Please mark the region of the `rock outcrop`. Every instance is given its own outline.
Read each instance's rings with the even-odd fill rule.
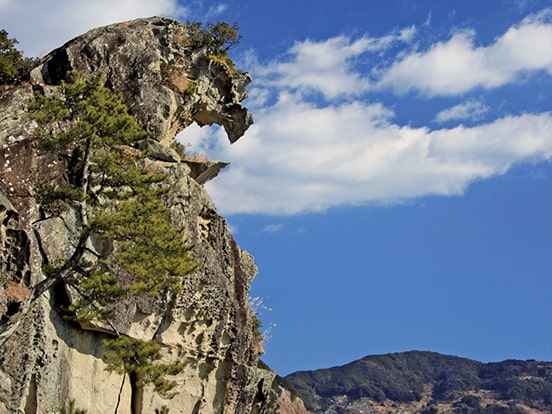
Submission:
[[[242,104],[247,92],[247,87],[251,80],[249,74],[233,70],[223,62],[206,57],[202,52],[190,57],[184,27],[176,21],[163,18],[135,20],[93,30],[73,40],[46,56],[43,62],[32,74],[32,81],[39,84],[56,85],[63,79],[68,70],[77,70],[84,73],[102,72],[106,77],[106,84],[122,95],[132,114],[163,143],[170,144],[178,132],[195,121],[201,126],[216,123],[224,127],[232,144],[241,137],[254,120]]]
[[[250,413],[277,412],[277,396],[273,389],[274,373],[258,366],[257,337],[254,333],[254,315],[249,305],[248,295],[250,284],[257,271],[253,258],[236,244],[223,217],[219,215],[202,184],[216,176],[225,163],[183,156],[170,148],[177,134],[193,122],[203,125],[217,123],[224,127],[231,142],[235,142],[252,123],[252,117],[242,104],[250,79],[249,75],[186,48],[186,35],[181,23],[158,17],[117,24],[93,30],[71,41],[43,58],[25,83],[0,89],[0,343],[0,413],[56,413],[67,400],[91,414],[114,412],[123,413],[138,412],[151,413],[165,405],[172,413]],[[36,124],[27,116],[24,103],[33,97],[33,90],[53,91],[70,69],[88,74],[101,72],[106,86],[121,95],[129,110],[152,134],[153,139],[142,144],[149,154],[148,167],[166,174],[167,198],[172,221],[182,229],[186,240],[194,245],[193,255],[202,266],[184,280],[184,290],[175,298],[159,298],[129,302],[118,316],[124,333],[139,339],[157,339],[163,346],[165,361],[186,361],[184,371],[176,377],[177,386],[171,399],[163,399],[146,385],[137,407],[132,408],[131,378],[105,370],[101,330],[83,328],[64,319],[58,310],[71,301],[61,283],[31,303],[32,288],[44,278],[43,264],[71,254],[78,237],[78,218],[72,209],[61,210],[54,215],[44,215],[36,199],[34,188],[37,183],[59,179],[64,170],[63,160],[55,152],[37,153],[32,138]],[[110,248],[96,239],[96,251]]]

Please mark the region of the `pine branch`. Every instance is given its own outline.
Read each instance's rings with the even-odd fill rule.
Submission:
[[[79,266],[79,264],[86,250],[86,246],[89,236],[88,231],[82,230],[79,241],[72,255],[66,263],[58,270],[51,274],[44,280],[35,285],[32,289],[32,301],[36,300],[40,296],[51,288],[56,284],[64,280],[73,274]]]

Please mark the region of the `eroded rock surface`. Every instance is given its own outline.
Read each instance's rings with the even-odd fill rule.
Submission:
[[[224,127],[231,142],[235,142],[253,122],[252,116],[241,103],[247,94],[247,87],[251,80],[250,75],[233,70],[223,63],[205,57],[201,52],[190,55],[183,26],[179,22],[164,18],[151,18],[132,21],[92,30],[50,53],[43,62],[32,74],[33,81],[49,85],[57,85],[69,70],[77,70],[84,73],[102,72],[106,77],[106,84],[122,95],[132,113],[163,142],[170,143],[178,132],[195,121],[200,125],[219,124]]]
[[[123,333],[144,340],[155,338],[164,345],[165,361],[182,360],[188,364],[176,380],[178,384],[172,399],[163,399],[146,386],[140,408],[146,414],[166,405],[172,413],[276,413],[278,404],[272,387],[275,373],[258,367],[257,338],[253,332],[253,315],[248,299],[249,286],[257,271],[253,258],[236,244],[224,218],[220,216],[202,184],[215,176],[225,163],[182,156],[170,148],[177,133],[195,121],[201,125],[217,123],[224,127],[231,142],[235,142],[253,122],[243,103],[250,76],[199,54],[188,52],[182,25],[170,19],[150,18],[112,25],[90,31],[49,54],[32,72],[29,82],[0,90],[0,310],[1,317],[0,394],[0,413],[55,413],[65,401],[74,400],[77,406],[91,414],[112,412],[131,413],[132,392],[128,376],[107,372],[102,358],[104,333],[100,327],[85,329],[64,319],[58,310],[71,302],[70,293],[61,284],[31,303],[32,287],[44,279],[43,264],[70,256],[78,237],[78,215],[68,206],[60,204],[57,211],[45,212],[37,202],[34,189],[37,183],[62,180],[65,167],[63,153],[37,153],[32,143],[32,133],[36,126],[26,115],[24,102],[32,97],[33,89],[52,90],[60,83],[68,70],[103,74],[106,85],[121,95],[132,113],[152,134],[152,141],[142,143],[148,154],[149,167],[166,173],[171,220],[182,229],[186,240],[194,245],[193,256],[201,264],[200,269],[186,278],[183,292],[175,298],[138,299],[119,306],[116,323]],[[92,249],[109,253],[110,241],[92,239]]]

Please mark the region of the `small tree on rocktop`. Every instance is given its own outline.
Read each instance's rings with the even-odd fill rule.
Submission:
[[[228,51],[238,44],[243,36],[239,32],[239,27],[236,23],[230,26],[227,22],[210,23],[204,24],[201,22],[191,22],[187,21],[184,27],[185,38],[181,44],[193,52],[200,52],[205,57],[211,60],[223,63],[232,71],[235,69],[234,62],[228,55]]]
[[[225,22],[219,22],[215,24],[211,23],[204,24],[201,22],[191,22],[187,21],[185,25],[188,46],[193,50],[204,50],[207,55],[222,57],[227,57],[228,51],[240,42],[242,37],[239,33],[239,27],[235,22],[232,26]]]

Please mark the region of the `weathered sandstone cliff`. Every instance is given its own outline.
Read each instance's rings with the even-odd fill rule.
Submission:
[[[253,258],[236,244],[224,219],[218,214],[202,184],[216,176],[225,163],[188,159],[170,148],[177,134],[193,122],[203,125],[215,123],[223,126],[231,143],[240,138],[253,121],[243,103],[250,76],[186,48],[186,36],[179,22],[163,18],[149,18],[113,25],[93,30],[69,42],[42,59],[25,83],[0,89],[0,413],[56,413],[65,402],[74,400],[76,406],[90,413],[113,413],[118,404],[118,413],[140,412],[151,413],[165,405],[173,413],[263,413],[278,412],[273,386],[274,372],[258,367],[258,337],[254,333],[254,316],[248,301],[249,286],[257,271]],[[117,323],[122,333],[144,340],[155,339],[162,343],[165,361],[181,360],[187,363],[183,372],[176,377],[177,386],[171,399],[163,399],[146,385],[137,407],[129,377],[105,371],[101,329],[85,329],[64,319],[58,310],[71,300],[61,283],[31,303],[32,287],[44,279],[43,264],[71,254],[78,237],[78,218],[71,208],[53,216],[45,214],[38,203],[33,189],[38,183],[56,179],[63,173],[63,160],[56,152],[38,153],[31,139],[36,125],[26,114],[24,102],[32,98],[34,88],[52,92],[69,70],[103,74],[107,86],[122,96],[131,113],[151,132],[154,140],[142,143],[149,148],[148,167],[167,174],[166,186],[171,188],[167,198],[173,223],[183,228],[185,239],[194,245],[193,256],[201,265],[198,271],[185,278],[183,292],[175,298],[138,299],[127,303],[119,310]],[[102,242],[98,240],[94,248],[100,251]]]

